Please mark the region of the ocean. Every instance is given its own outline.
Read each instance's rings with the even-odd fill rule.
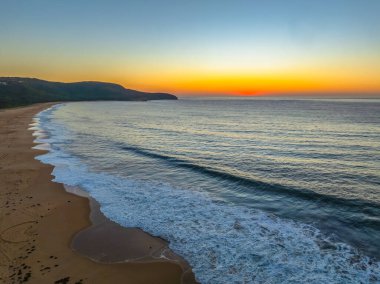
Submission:
[[[176,101],[122,102],[82,102],[58,104],[40,113],[35,117],[36,141],[50,152],[36,158],[55,167],[53,173],[55,181],[82,188],[100,203],[102,212],[112,220],[126,227],[138,227],[153,235],[166,239],[171,249],[189,262],[199,283],[380,283],[380,100],[284,99],[184,98]]]

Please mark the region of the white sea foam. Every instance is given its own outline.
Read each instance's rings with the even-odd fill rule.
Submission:
[[[85,190],[101,204],[101,210],[106,216],[124,226],[131,227],[139,227],[154,235],[160,236],[168,240],[172,249],[186,258],[193,268],[197,279],[202,283],[380,283],[380,265],[367,257],[359,255],[347,245],[335,242],[324,236],[316,229],[310,226],[281,219],[262,212],[211,200],[207,194],[172,187],[164,184],[140,182],[113,175],[91,171],[84,162],[61,149],[59,145],[65,142],[70,132],[58,123],[50,118],[54,108],[38,114],[38,118],[42,121],[40,127],[50,135],[44,137],[38,136],[37,141],[43,143],[50,143],[52,151],[37,158],[43,162],[54,165],[54,180],[72,186],[78,186]]]

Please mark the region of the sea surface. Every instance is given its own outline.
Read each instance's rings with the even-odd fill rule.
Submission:
[[[128,102],[87,102],[59,104],[38,114],[35,119],[34,128],[40,147],[47,147],[50,152],[37,158],[41,161],[56,166],[53,173],[56,181],[83,188],[100,203],[102,212],[111,219],[126,227],[137,227],[168,240],[173,251],[185,257],[192,267],[198,281],[206,283],[380,283],[380,100],[340,100],[188,98],[175,101]]]

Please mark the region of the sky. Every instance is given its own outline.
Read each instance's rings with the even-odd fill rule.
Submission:
[[[126,0],[122,1],[74,0],[0,0],[0,76],[35,77],[48,80],[69,82],[76,81],[105,81],[118,83],[128,88],[150,91],[168,92],[180,95],[214,95],[223,94],[242,95],[340,93],[375,95],[380,94],[380,0],[246,0]]]

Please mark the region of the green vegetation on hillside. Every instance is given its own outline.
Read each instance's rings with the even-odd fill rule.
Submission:
[[[0,77],[0,108],[13,107],[43,102],[66,101],[91,101],[102,100],[127,101],[163,100],[161,99],[172,100],[178,99],[176,96],[164,93],[150,93],[127,89],[118,84],[99,82],[84,82],[68,83],[52,82],[31,78],[5,77]]]

